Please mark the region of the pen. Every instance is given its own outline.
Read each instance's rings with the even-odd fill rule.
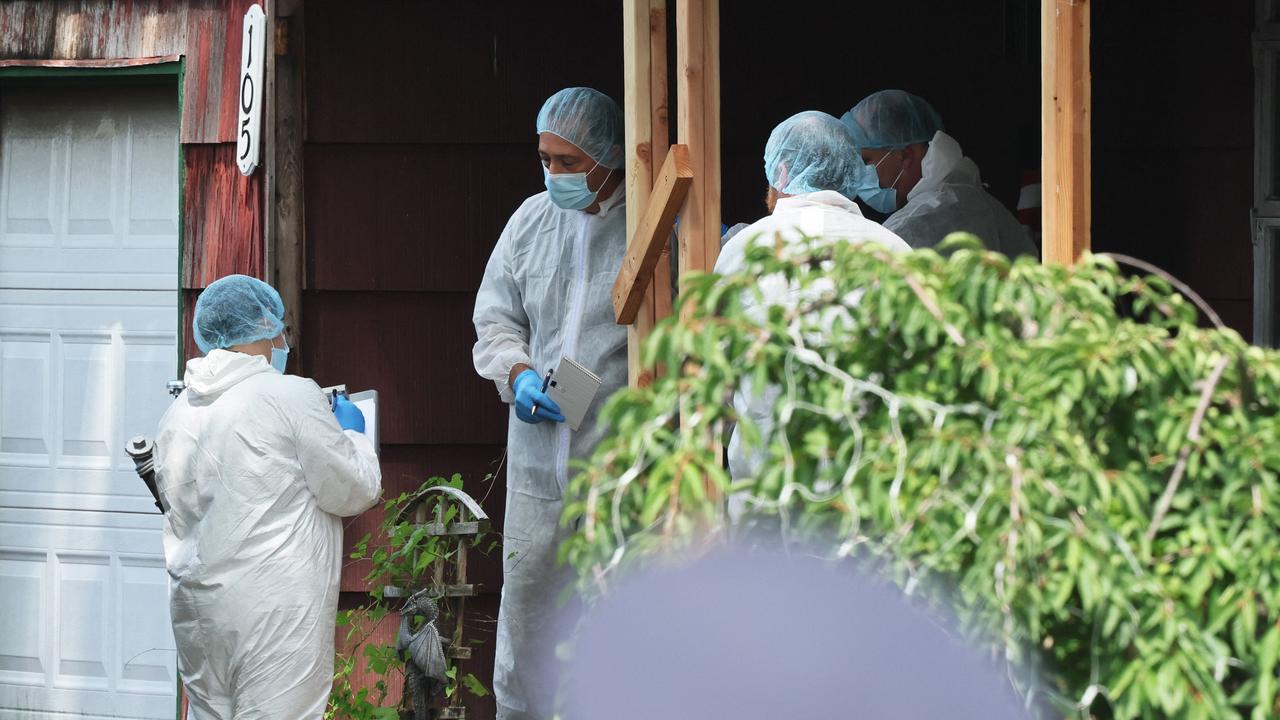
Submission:
[[[553,372],[553,369],[547,372],[540,392],[545,395]],[[534,402],[531,406],[530,415],[536,415],[537,406]]]

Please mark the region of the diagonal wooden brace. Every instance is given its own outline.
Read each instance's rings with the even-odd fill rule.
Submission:
[[[670,237],[676,215],[683,203],[694,178],[689,159],[689,148],[685,145],[672,145],[654,184],[647,209],[627,247],[627,252],[613,287],[613,301],[617,323],[624,326],[634,323],[644,298],[645,291],[652,280],[655,268]]]

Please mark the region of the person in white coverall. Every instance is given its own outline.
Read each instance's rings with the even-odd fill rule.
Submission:
[[[977,163],[965,156],[958,142],[943,131],[942,120],[932,106],[922,98],[900,90],[884,90],[869,95],[842,116],[842,120],[852,132],[863,160],[877,169],[877,181],[862,189],[858,196],[876,210],[889,215],[883,225],[903,237],[913,249],[937,246],[950,232],[967,231],[980,238],[988,248],[1012,257],[1020,254],[1039,255],[1028,229],[998,200],[984,188]]]
[[[568,531],[560,525],[571,461],[589,457],[604,431],[595,418],[602,402],[627,382],[626,328],[616,324],[610,292],[626,250],[625,194],[623,190],[623,118],[615,101],[590,88],[567,88],[548,98],[538,115],[536,125],[546,190],[526,199],[510,218],[489,260],[477,296],[473,319],[478,338],[472,354],[477,373],[494,382],[502,402],[510,404],[507,457],[507,496],[503,536],[504,580],[498,621],[494,686],[500,720],[550,718],[554,711],[557,598],[573,576],[556,564],[557,549]],[[577,432],[565,425],[560,409],[543,391],[544,376],[565,357],[572,358],[604,381]]]
[[[875,242],[896,251],[909,251],[907,243],[895,233],[864,217],[853,199],[875,176],[874,169],[862,163],[850,132],[834,117],[819,111],[806,111],[790,117],[772,130],[765,149],[764,166],[769,187],[766,201],[772,214],[736,233],[724,246],[713,271],[724,276],[746,269],[745,252],[752,243],[773,247],[780,240],[784,245],[799,243],[806,237],[823,242]],[[772,423],[773,405],[780,391],[770,386],[757,392],[746,381],[735,395],[734,405],[740,417],[750,417],[767,445]],[[748,318],[763,315],[765,305],[795,306],[800,296],[782,277],[768,276],[759,279],[762,301],[747,293],[742,300]],[[756,476],[763,454],[763,448],[747,448],[737,427],[729,443],[729,465],[734,480]]]
[[[381,494],[381,475],[373,444],[362,434],[364,417],[350,401],[340,400],[332,410],[328,399],[313,380],[282,374],[288,349],[283,336],[284,306],[274,288],[254,278],[234,274],[212,283],[197,299],[192,330],[204,356],[187,362],[184,390],[160,420],[154,457],[159,493],[169,509],[165,515],[164,548],[169,577],[170,611],[178,653],[178,666],[194,719],[203,720],[284,720],[322,718],[333,680],[335,623],[342,556],[342,517],[356,514],[374,505]]]

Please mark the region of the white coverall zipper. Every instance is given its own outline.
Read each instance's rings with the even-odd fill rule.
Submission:
[[[592,216],[584,212],[575,246],[575,284],[568,314],[561,352],[561,357],[573,357],[576,353],[585,300],[587,282],[586,251],[586,240],[587,230]],[[562,494],[568,484],[568,465],[572,430],[564,423],[559,423],[558,428],[558,445],[556,459],[556,479]]]

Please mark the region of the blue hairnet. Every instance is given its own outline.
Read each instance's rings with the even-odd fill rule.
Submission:
[[[573,144],[603,166],[614,169],[622,168],[624,160],[622,146],[624,142],[624,128],[621,108],[610,97],[593,89],[584,87],[561,89],[544,103],[537,117],[536,125],[538,134],[550,132]]]
[[[901,90],[890,89],[876,92],[866,97],[842,116],[841,120],[852,132],[859,149],[898,148],[913,144],[930,142],[937,132],[943,130],[942,119],[933,107],[923,98]]]
[[[766,145],[764,159],[765,173],[770,186],[787,195],[795,195],[825,190],[833,190],[853,200],[860,188],[864,187],[875,171],[864,163],[847,128],[836,118],[821,111],[804,111],[785,120],[772,131]]]
[[[207,353],[214,349],[221,349],[276,337],[283,331],[284,305],[278,292],[265,282],[245,275],[230,275],[214,281],[200,294],[195,307],[193,322],[194,338],[201,351]]]

